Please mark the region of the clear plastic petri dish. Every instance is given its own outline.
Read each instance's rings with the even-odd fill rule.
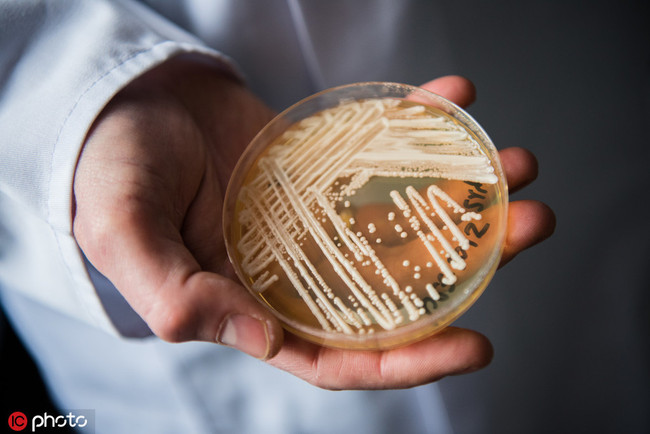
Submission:
[[[292,333],[325,346],[354,349],[385,349],[407,344],[434,334],[448,325],[469,308],[485,289],[498,266],[505,236],[508,198],[507,185],[496,149],[483,129],[463,110],[442,97],[416,87],[396,83],[374,82],[353,84],[326,90],[300,101],[277,116],[252,141],[240,159],[228,185],[224,207],[224,227],[227,250],[237,274],[249,291],[272,311]]]

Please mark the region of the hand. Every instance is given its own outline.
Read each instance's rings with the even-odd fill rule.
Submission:
[[[446,376],[473,372],[487,365],[491,360],[493,352],[490,342],[482,335],[474,331],[453,327],[449,327],[438,334],[409,346],[386,351],[367,352],[338,350],[314,345],[287,333],[281,352],[268,363],[294,374],[318,386],[331,389],[376,389],[412,387],[434,381]],[[511,260],[520,252],[548,238],[555,228],[555,216],[549,207],[539,201],[524,200],[510,202],[508,212],[508,229],[500,266],[504,265]],[[537,162],[533,154],[522,148],[508,148],[500,151],[500,156],[511,194],[533,182],[537,176]],[[431,81],[421,86],[448,99],[462,107],[466,107],[475,100],[475,89],[472,83],[462,77],[448,76]]]
[[[116,96],[98,118],[89,133],[76,170],[74,186],[75,202],[74,235],[88,259],[111,281],[159,338],[173,342],[200,340],[230,345],[321,387],[336,389],[408,387],[486,366],[493,352],[487,339],[475,332],[451,327],[440,334],[410,346],[384,352],[359,352],[328,349],[313,345],[283,331],[278,321],[238,283],[225,252],[221,223],[223,193],[238,156],[255,134],[274,114],[239,83],[214,68],[175,59],[139,78]],[[550,235],[554,225],[553,212],[538,202],[512,202],[504,261]],[[514,191],[536,178],[536,163],[533,156],[520,148],[501,151],[510,188]],[[448,76],[423,86],[465,106],[473,99],[473,86],[465,79]]]

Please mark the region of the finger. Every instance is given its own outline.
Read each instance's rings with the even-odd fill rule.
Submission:
[[[530,200],[514,201],[509,204],[508,217],[508,229],[500,266],[504,265],[515,257],[520,252],[532,246],[541,242],[552,235],[555,228],[556,222],[555,216],[552,210],[546,204],[536,201]]]
[[[486,366],[492,360],[493,350],[491,344],[483,335],[472,331],[450,327],[436,335],[408,346],[386,351],[350,351],[321,347],[301,340],[291,335],[287,335],[283,349],[277,356],[269,361],[270,364],[287,371],[319,387],[336,390],[343,389],[383,389],[406,388],[438,380],[444,376],[470,372]]]
[[[538,174],[538,164],[534,154],[525,149],[517,147],[505,148],[499,152],[500,158],[506,177],[510,194],[513,193],[528,185],[536,179]]]
[[[195,196],[186,211],[180,231],[184,244],[192,254],[199,264],[202,270],[223,274],[225,265],[229,262],[224,246],[222,219],[223,196],[217,175],[212,165],[207,165],[201,183]]]
[[[277,321],[238,284],[217,274],[202,271],[194,258],[168,224],[156,224],[153,219],[142,219],[135,213],[114,210],[101,212],[100,216],[90,220],[86,216],[85,202],[79,200],[74,229],[76,238],[90,261],[112,281],[135,310],[139,313],[155,334],[166,341],[175,342],[194,340],[217,342],[237,348],[253,356],[264,359],[276,353],[281,345],[283,333]]]
[[[461,107],[466,107],[476,100],[476,89],[473,83],[469,80],[460,76],[450,76],[452,75],[438,78],[423,84],[420,87],[437,94],[453,102]]]
[[[277,321],[237,283],[216,274],[202,271],[195,258],[186,247],[180,234],[164,190],[156,191],[157,182],[148,181],[147,170],[132,163],[92,157],[106,148],[105,140],[98,138],[88,140],[76,172],[74,188],[76,207],[73,229],[76,240],[92,264],[111,281],[157,335],[167,341],[203,340],[231,345],[259,358],[266,358],[278,351],[282,340],[282,332]]]

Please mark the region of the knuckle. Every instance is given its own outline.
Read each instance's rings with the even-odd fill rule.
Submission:
[[[167,342],[175,343],[187,341],[195,338],[197,320],[193,310],[182,306],[175,305],[170,307],[166,307],[152,311],[148,320],[148,324],[156,336]]]

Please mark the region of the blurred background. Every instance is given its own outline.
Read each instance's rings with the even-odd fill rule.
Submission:
[[[537,181],[511,199],[538,199],[552,206],[558,218],[555,236],[523,254],[501,270],[481,298],[457,324],[478,330],[490,338],[496,350],[491,366],[471,375],[442,379],[440,385],[456,433],[650,433],[650,140],[650,17],[648,1],[592,2],[562,1],[528,2],[482,1],[442,2],[358,1],[369,6],[365,13],[343,1],[273,1],[218,8],[224,1],[212,4],[226,24],[211,27],[205,16],[197,16],[172,4],[149,1],[180,25],[203,34],[208,43],[231,55],[240,65],[252,88],[278,110],[320,89],[356,81],[385,80],[419,84],[441,75],[460,74],[475,82],[479,98],[468,110],[486,130],[498,148],[521,145],[537,154],[541,170]],[[14,379],[26,388],[29,367],[14,339],[4,324],[1,355],[2,393],[6,396]],[[298,14],[306,25],[286,37],[272,30],[293,23]],[[371,13],[374,2],[394,10],[388,17]],[[381,30],[390,27],[394,38]]]

